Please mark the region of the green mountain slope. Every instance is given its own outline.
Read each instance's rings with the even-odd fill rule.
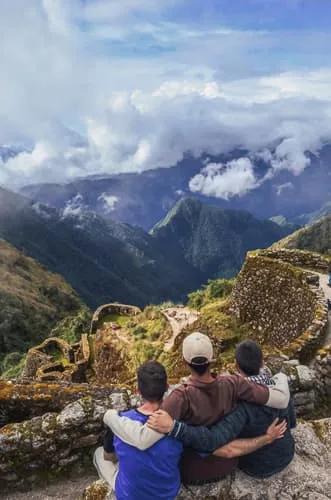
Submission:
[[[8,353],[16,351],[22,352],[32,345],[38,343],[50,333],[52,327],[60,320],[68,315],[74,314],[82,308],[83,304],[73,290],[60,275],[51,273],[34,260],[24,255],[11,245],[0,239],[0,360]]]
[[[155,226],[151,232],[153,236],[171,258],[181,253],[188,264],[194,269],[202,274],[204,280],[215,277],[232,277],[239,271],[246,253],[248,250],[267,247],[273,242],[287,234],[289,230],[287,227],[282,227],[269,220],[259,220],[249,213],[244,211],[230,210],[225,210],[215,206],[202,204],[198,199],[186,198],[176,204],[166,217]]]
[[[188,293],[214,277],[231,277],[238,273],[247,250],[269,246],[287,233],[285,229],[269,221],[260,221],[247,212],[221,209],[217,207],[206,205],[195,199],[184,199],[171,210],[165,219],[155,227],[151,234],[146,233],[143,229],[105,219],[93,213],[62,212],[50,207],[36,203],[23,196],[0,188],[0,236],[21,251],[37,260],[51,271],[61,274],[87,304],[93,309],[104,303],[116,301],[143,306],[150,303],[158,303],[168,300],[183,301]]]
[[[92,309],[103,303],[115,301],[131,303],[142,306],[148,303],[156,303],[170,298],[177,300],[184,298],[187,292],[197,287],[201,283],[196,275],[192,276],[190,268],[180,254],[172,262],[166,257],[156,241],[147,233],[141,229],[107,220],[93,213],[75,214],[62,213],[45,205],[37,204],[25,197],[0,188],[0,236],[40,262],[52,271],[61,274],[72,286]]]
[[[315,251],[321,253],[326,253],[331,254],[331,213],[316,222],[303,228],[274,244],[272,248],[292,248]]]

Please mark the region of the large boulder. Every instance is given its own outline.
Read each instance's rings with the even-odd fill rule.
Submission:
[[[100,441],[103,430],[103,414],[109,409],[126,410],[130,405],[129,397],[126,391],[113,390],[106,395],[101,395],[99,399],[90,395],[68,404],[58,413],[52,412],[21,422],[4,426],[0,430],[0,491],[8,490],[19,487],[34,486],[46,480],[63,475],[77,465],[82,469],[92,463],[92,451]]]

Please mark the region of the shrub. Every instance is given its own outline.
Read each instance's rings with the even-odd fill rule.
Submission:
[[[188,300],[187,305],[192,308],[196,309],[200,309],[202,306],[204,302],[205,295],[205,291],[203,290],[198,290],[194,292],[193,292],[188,295]]]
[[[6,379],[14,379],[20,376],[25,363],[26,355],[18,352],[14,352],[5,356],[1,364],[0,368],[1,378]]]
[[[90,325],[92,317],[92,314],[89,309],[83,307],[75,314],[65,317],[63,320],[59,321],[51,331],[49,337],[59,337],[63,339],[70,344],[74,343],[80,340],[81,335],[84,333],[88,333],[90,329]]]
[[[152,341],[156,341],[160,336],[160,332],[152,332],[150,336],[150,338]]]
[[[191,293],[188,296],[188,300],[187,305],[192,308],[199,309],[213,300],[219,298],[224,298],[230,295],[232,291],[234,284],[235,280],[219,279],[214,280],[209,280],[207,285],[206,285],[201,289]]]
[[[147,332],[146,328],[145,328],[141,326],[137,326],[133,331],[133,335],[137,336],[142,335],[147,333]]]

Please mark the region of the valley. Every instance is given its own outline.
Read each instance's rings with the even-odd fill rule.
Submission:
[[[268,221],[260,221],[247,212],[224,210],[214,206],[204,205],[198,200],[189,198],[179,201],[162,221],[149,234],[140,228],[106,219],[94,213],[68,214],[47,205],[43,205],[16,193],[0,188],[0,237],[10,245],[24,263],[25,256],[35,259],[47,271],[60,274],[77,295],[76,301],[84,311],[95,309],[101,304],[112,302],[132,303],[140,307],[165,302],[186,303],[187,294],[205,284],[208,280],[221,277],[230,278],[236,275],[244,260],[246,252],[257,247],[266,247],[288,234],[289,229]],[[58,314],[52,319],[52,312],[47,313],[50,319],[45,327],[43,320],[35,328],[34,321],[26,321],[24,314],[17,324],[13,320],[8,297],[17,294],[14,284],[8,295],[4,295],[8,303],[2,310],[2,329],[7,340],[2,340],[1,359],[12,352],[18,357],[38,339],[42,340],[55,329],[72,331],[70,327],[63,325],[58,327],[56,320],[60,320],[67,315],[70,304],[58,303]],[[30,276],[34,269],[27,266],[19,293],[24,304],[30,302],[29,287],[35,295],[41,294],[41,288],[34,276]],[[76,306],[68,323],[79,323],[81,314]],[[15,280],[20,268],[11,266],[6,278]],[[7,361],[1,371],[7,371]],[[54,289],[55,300],[58,292]]]
[[[262,153],[239,148],[224,154],[215,155],[204,153],[196,158],[189,153],[184,153],[183,159],[176,164],[167,168],[157,168],[138,173],[113,174],[76,180],[65,184],[48,183],[29,185],[22,188],[22,193],[42,203],[47,203],[59,209],[81,213],[93,211],[107,218],[140,226],[147,230],[152,229],[181,198],[194,196],[205,204],[212,204],[224,209],[247,210],[260,219],[283,215],[288,222],[301,225],[307,224],[330,211],[331,189],[330,177],[331,145],[326,142],[317,153],[306,151],[308,167],[296,176],[291,170],[283,169],[273,173],[272,164]],[[252,162],[256,185],[254,189],[245,191],[239,195],[228,196],[222,192],[206,193],[190,190],[190,182],[197,176],[203,176],[206,165],[219,166],[223,175],[230,168],[231,162],[240,159],[248,160]],[[271,151],[270,157],[275,152],[272,146]],[[209,182],[213,182],[212,175]],[[267,172],[274,174],[268,176]]]

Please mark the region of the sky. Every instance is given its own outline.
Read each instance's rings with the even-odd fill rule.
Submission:
[[[40,182],[66,182],[78,177],[96,174],[141,171],[152,168],[173,166],[188,152],[195,156],[228,152],[237,147],[246,148],[252,154],[228,165],[207,165],[190,184],[191,191],[206,191],[222,197],[242,194],[255,187],[254,158],[261,155],[270,163],[269,178],[282,168],[298,176],[310,163],[305,151],[317,151],[331,136],[331,64],[329,54],[331,43],[331,0],[174,0],[0,0],[0,145],[22,145],[29,150],[6,162],[0,162],[0,184],[16,189],[25,185]]]

